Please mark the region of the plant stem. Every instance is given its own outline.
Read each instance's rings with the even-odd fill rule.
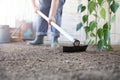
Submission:
[[[88,38],[88,33],[86,31],[86,41]],[[87,15],[89,15],[88,6],[87,8]],[[87,26],[89,26],[89,22],[88,21],[90,20],[87,20],[87,24],[86,22]],[[89,1],[87,0],[87,6],[89,3]]]
[[[96,26],[97,24],[96,29],[96,35],[95,40],[97,44],[97,39],[98,41],[97,36],[98,24],[98,20],[97,13],[98,15],[97,9],[98,11],[98,5],[97,5],[95,11],[96,17],[95,15]],[[96,5],[97,3],[97,1],[98,0],[95,0]]]
[[[110,3],[108,3],[108,21],[109,19],[108,24],[110,30],[111,28],[111,12]],[[111,45],[111,39],[109,38],[108,44]]]

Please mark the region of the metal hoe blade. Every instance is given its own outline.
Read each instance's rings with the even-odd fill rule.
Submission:
[[[63,52],[81,52],[86,51],[86,50],[88,46],[89,45],[83,45],[79,46],[63,46]]]

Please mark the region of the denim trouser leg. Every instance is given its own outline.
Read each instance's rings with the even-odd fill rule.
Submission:
[[[39,14],[37,14],[36,23],[36,33],[37,35],[41,35],[46,36],[47,34],[48,29],[48,25],[47,21],[42,18]],[[51,4],[51,0],[39,0],[39,3],[40,11],[48,17]]]
[[[64,2],[65,4],[65,0],[60,0],[59,3],[59,4],[55,18],[56,20],[56,24],[60,26],[61,26],[62,13]],[[51,36],[58,37],[60,36],[60,32],[56,29],[53,27],[51,27]]]
[[[47,35],[48,25],[47,21],[44,20],[41,16],[37,14],[36,23],[36,33],[37,35],[41,35],[46,36]],[[49,13],[49,9],[46,10],[42,9],[44,10],[41,10],[47,17]]]

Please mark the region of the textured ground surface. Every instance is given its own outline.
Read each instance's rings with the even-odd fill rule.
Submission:
[[[104,51],[100,53],[96,51],[95,51],[94,47],[88,47],[88,49],[86,52],[68,53],[63,53],[61,48],[55,49],[51,49],[49,44],[46,44],[42,46],[34,46],[26,45],[26,42],[22,42],[18,43],[14,43],[4,44],[0,44],[0,80],[120,80],[120,51]]]

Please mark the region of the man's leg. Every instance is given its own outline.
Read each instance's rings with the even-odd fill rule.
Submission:
[[[48,25],[47,21],[46,21],[39,15],[37,15],[36,22],[35,21],[36,29],[36,35],[34,40],[29,42],[28,44],[35,45],[43,44],[44,39],[44,35],[45,37],[47,35]],[[42,13],[43,12],[47,17],[49,13],[49,8],[47,9],[40,9]]]
[[[60,35],[60,32],[53,27],[51,27],[51,47],[59,46],[58,45],[58,39]],[[62,13],[64,2],[65,4],[65,0],[60,0],[59,3],[59,4],[55,18],[56,20],[56,24],[60,26],[61,26]]]

